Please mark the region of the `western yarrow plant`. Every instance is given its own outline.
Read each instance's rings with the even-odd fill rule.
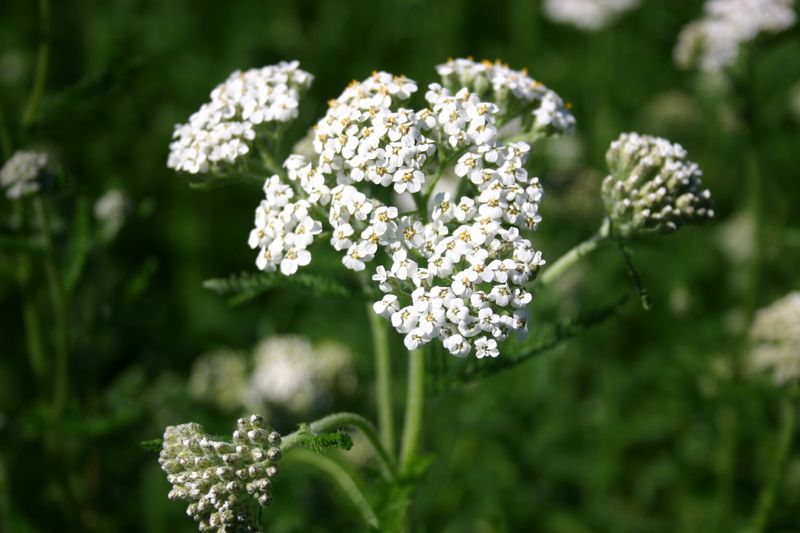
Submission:
[[[305,275],[302,288],[328,290],[342,279],[342,293],[364,292],[373,335],[377,390],[377,426],[358,414],[338,413],[304,426],[278,443],[258,416],[241,420],[231,442],[210,438],[194,423],[167,428],[160,460],[174,487],[169,497],[189,502],[188,511],[204,530],[258,530],[260,507],[268,504],[275,463],[279,454],[296,456],[332,476],[370,526],[399,530],[407,521],[407,500],[426,463],[420,457],[428,359],[433,351],[444,350],[459,358],[488,360],[485,368],[503,368],[502,360],[520,362],[538,350],[513,354],[505,340],[527,334],[530,305],[537,287],[550,286],[575,262],[604,243],[618,243],[635,275],[626,245],[634,238],[673,232],[684,225],[713,218],[709,192],[701,188],[700,171],[678,144],[629,132],[612,143],[607,155],[610,173],[602,187],[607,214],[597,233],[548,266],[532,237],[542,219],[538,208],[545,195],[541,181],[529,170],[529,156],[543,138],[571,133],[576,125],[569,103],[526,73],[499,63],[455,59],[436,67],[441,80],[425,88],[423,107],[411,107],[418,83],[382,71],[350,84],[309,132],[313,152],[287,154],[285,135],[313,78],[294,61],[232,74],[187,123],[176,127],[167,166],[191,175],[198,186],[212,186],[236,180],[263,180],[264,198],[258,203],[247,243],[255,252],[256,273],[212,281],[208,286],[222,292],[255,292]],[[382,479],[403,500],[377,512],[349,471],[321,451],[350,445],[338,430],[350,426],[364,433],[381,467]],[[389,329],[401,335],[409,356],[405,418],[400,442],[395,437]],[[341,255],[342,273],[337,277],[315,273],[312,258],[328,246]],[[455,175],[446,188],[439,183],[445,175]]]

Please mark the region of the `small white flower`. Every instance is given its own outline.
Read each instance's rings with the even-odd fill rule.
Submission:
[[[488,357],[496,358],[499,354],[499,351],[497,347],[497,341],[493,339],[489,339],[485,337],[481,337],[475,341],[476,356],[479,358]]]
[[[40,185],[38,179],[42,171],[49,161],[46,153],[30,151],[17,151],[12,156],[3,166],[0,170],[0,185],[6,189],[6,196],[11,199],[17,199],[40,190]]]

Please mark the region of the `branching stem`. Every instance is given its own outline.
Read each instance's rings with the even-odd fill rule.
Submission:
[[[609,223],[606,218],[601,227],[595,235],[571,249],[557,260],[550,266],[545,268],[543,273],[539,278],[540,285],[550,285],[583,257],[609,242]]]

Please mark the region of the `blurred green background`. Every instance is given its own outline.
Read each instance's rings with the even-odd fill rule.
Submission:
[[[167,501],[168,485],[153,453],[140,449],[139,441],[160,437],[164,426],[196,419],[215,433],[228,433],[235,416],[190,398],[184,387],[194,359],[217,346],[249,351],[263,335],[297,332],[314,340],[335,339],[351,346],[360,385],[355,394],[334,399],[333,407],[372,409],[372,362],[363,303],[313,298],[288,289],[274,290],[237,307],[201,287],[204,279],[256,268],[246,240],[261,193],[257,185],[194,191],[165,165],[173,125],[184,121],[231,71],[295,59],[316,77],[298,123],[308,128],[351,79],[365,79],[373,69],[405,74],[424,85],[435,80],[434,66],[450,57],[497,58],[531,73],[572,103],[579,124],[573,142],[550,141],[533,152],[531,166],[547,190],[536,244],[551,261],[596,230],[603,213],[599,193],[607,144],[624,130],[661,135],[684,145],[702,168],[715,199],[716,223],[634,246],[635,259],[653,303],[652,311],[641,310],[619,254],[610,248],[597,253],[556,286],[535,296],[531,323],[569,317],[631,295],[621,314],[537,359],[485,381],[438,393],[429,404],[424,447],[437,459],[422,482],[412,512],[418,531],[679,532],[739,532],[748,524],[776,442],[781,390],[740,373],[747,323],[754,310],[800,286],[800,177],[797,155],[800,144],[800,29],[755,43],[746,88],[675,69],[671,54],[680,28],[701,13],[700,1],[648,0],[603,31],[586,33],[544,20],[537,1],[335,1],[85,0],[52,2],[50,67],[44,99],[33,126],[24,132],[17,125],[32,82],[39,36],[36,1],[4,0],[0,5],[0,101],[14,148],[45,147],[54,155],[69,184],[52,200],[67,235],[77,198],[92,202],[112,187],[125,191],[133,207],[117,239],[93,249],[71,308],[71,394],[67,411],[57,422],[47,421],[26,359],[19,290],[11,279],[0,280],[0,528],[9,531],[194,531],[181,503]],[[266,521],[272,531],[356,531],[362,526],[345,502],[310,472],[283,470]],[[800,532],[800,446],[795,446],[776,501],[769,531]],[[272,422],[285,433],[318,411],[299,416],[280,412]],[[755,156],[764,181],[760,199],[754,195],[747,171]],[[405,362],[398,349],[394,372],[403,377]],[[10,262],[14,250],[3,250],[0,261]]]

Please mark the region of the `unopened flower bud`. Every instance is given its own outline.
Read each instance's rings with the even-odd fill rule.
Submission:
[[[633,133],[624,133],[610,145],[606,158],[611,174],[603,181],[602,194],[611,225],[612,236],[622,239],[649,233],[671,233],[687,223],[698,223],[713,219],[713,213],[710,191],[702,189],[701,172],[697,164],[686,159],[687,154],[684,148],[665,139]]]

